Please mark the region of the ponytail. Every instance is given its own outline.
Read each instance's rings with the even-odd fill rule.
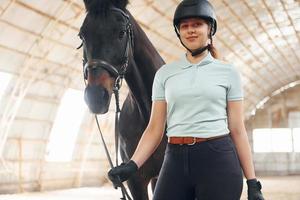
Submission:
[[[207,21],[207,23],[209,27],[209,34],[208,36],[210,40],[210,44],[208,44],[208,49],[211,55],[216,59],[220,59],[220,55],[218,50],[217,50],[213,44],[213,40],[212,27],[212,23],[209,21]]]
[[[208,49],[212,56],[216,59],[220,59],[219,51],[211,44],[210,43]]]
[[[208,49],[212,56],[216,59],[220,59],[220,55],[218,50],[217,50],[213,44],[213,42],[212,35],[210,38],[211,42],[208,46]]]

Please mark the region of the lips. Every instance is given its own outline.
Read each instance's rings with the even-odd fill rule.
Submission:
[[[186,38],[188,40],[193,40],[199,38],[196,36],[191,36]]]

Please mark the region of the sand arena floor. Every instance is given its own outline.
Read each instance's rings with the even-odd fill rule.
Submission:
[[[0,195],[0,200],[116,200],[120,199],[121,195],[120,191],[114,189],[109,185],[97,188],[77,188],[71,189],[45,192],[27,193],[7,195]],[[266,200],[300,200],[300,176],[279,176],[277,177],[262,177],[258,178],[263,182],[263,191],[265,195]],[[247,189],[245,183],[243,193],[241,200],[246,200],[246,195]]]

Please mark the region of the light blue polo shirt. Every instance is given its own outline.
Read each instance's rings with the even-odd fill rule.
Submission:
[[[243,99],[243,94],[240,75],[234,66],[213,58],[209,52],[206,57],[197,64],[190,63],[184,55],[179,61],[162,66],[156,73],[153,84],[152,101],[163,100],[167,101],[167,136],[175,136],[184,137],[188,136],[205,138],[212,137],[229,133],[226,108],[228,101],[237,101]]]

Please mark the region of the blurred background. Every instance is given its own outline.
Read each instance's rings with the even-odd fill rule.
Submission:
[[[93,115],[89,111],[83,100],[82,50],[75,50],[81,42],[77,35],[86,14],[82,0],[0,0],[0,199],[103,199],[118,199],[121,195],[120,191],[114,190],[107,179],[106,174],[109,168]],[[241,73],[245,96],[244,108],[245,121],[254,157],[254,163],[258,177],[263,183],[263,190],[268,200],[300,200],[300,194],[300,0],[210,0],[216,9],[218,21],[218,29],[214,42],[221,54],[222,59],[234,64]],[[173,13],[180,0],[131,0],[127,8],[138,22],[165,61],[170,62],[176,60],[185,52],[177,39],[172,24]],[[108,114],[99,116],[100,123],[111,154],[115,156],[114,143],[114,99],[112,99],[111,106]],[[128,90],[125,83],[121,90],[121,101],[126,97]],[[244,189],[243,200],[246,198]]]

